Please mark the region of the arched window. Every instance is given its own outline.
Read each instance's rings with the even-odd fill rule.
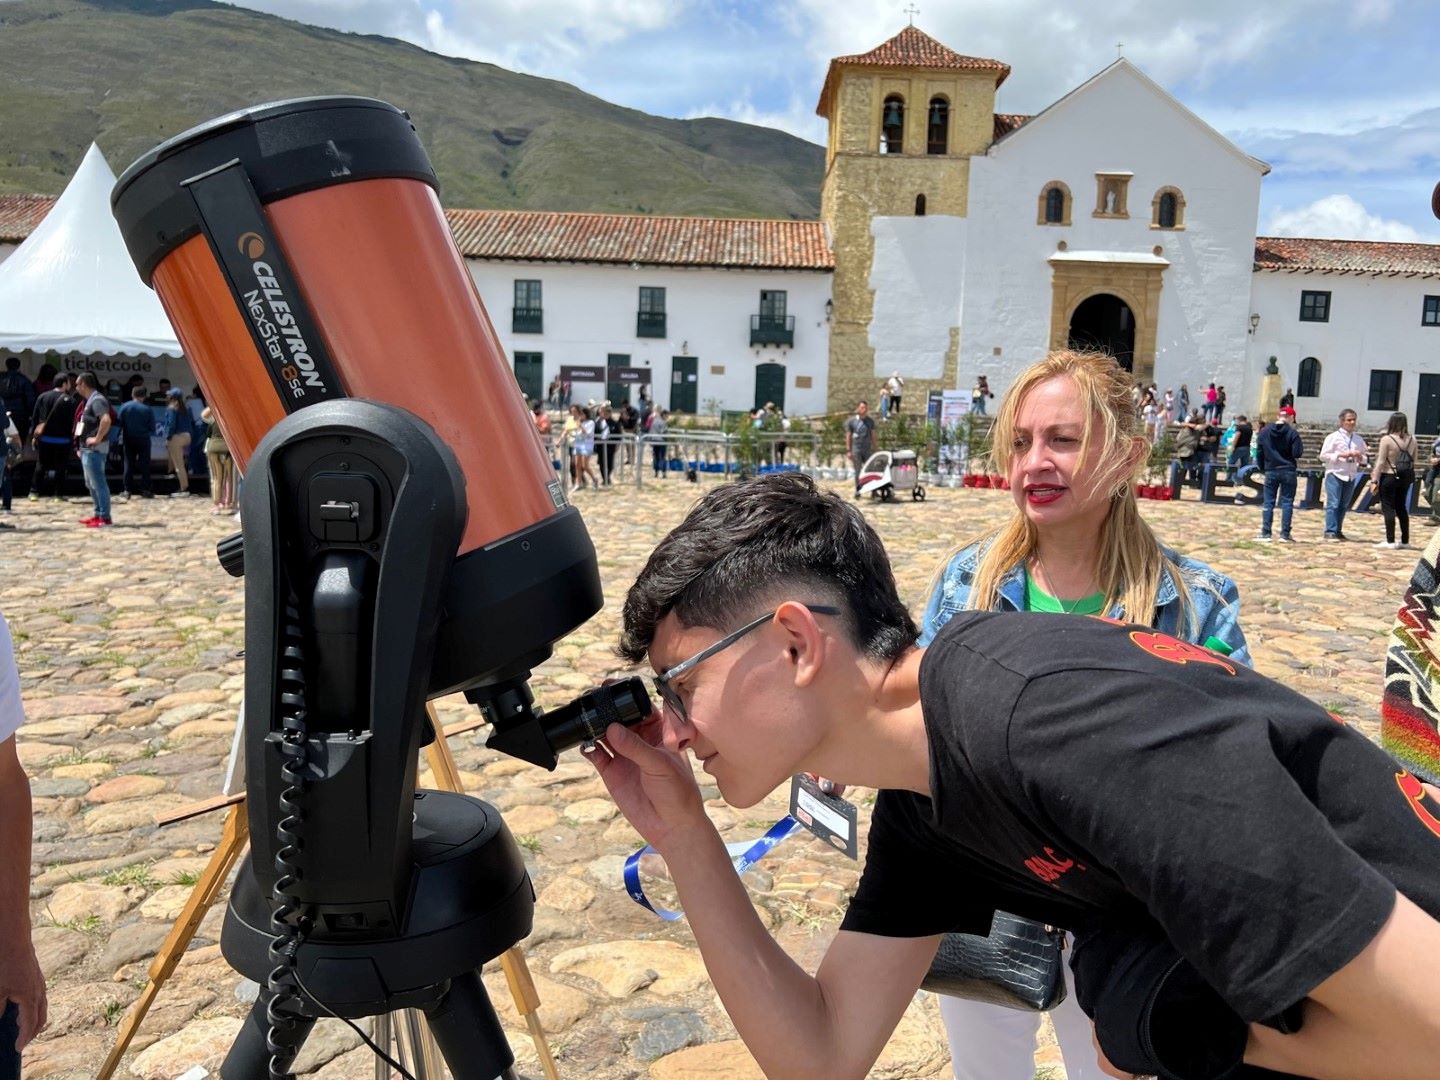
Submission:
[[[948,141],[949,103],[944,97],[936,96],[931,99],[929,105],[927,129],[927,155],[943,155],[947,153]]]
[[[1322,364],[1318,359],[1312,356],[1303,358],[1299,366],[1299,372],[1296,390],[1296,397],[1319,397]]]
[[[1036,223],[1048,225],[1071,225],[1071,196],[1068,187],[1060,181],[1053,181],[1044,186],[1040,194]]]
[[[1151,227],[1161,229],[1180,229],[1184,227],[1184,211],[1185,201],[1182,193],[1176,187],[1166,187],[1159,190],[1152,201],[1152,216]]]
[[[915,216],[925,216],[926,212],[926,197],[923,193],[917,195],[915,201]]]
[[[903,152],[903,141],[905,104],[902,96],[893,94],[886,97],[883,104],[881,129],[880,152],[888,154],[898,154]]]
[[[1167,192],[1160,196],[1158,212],[1158,223],[1161,228],[1173,228],[1177,221],[1177,199],[1173,193]]]
[[[1057,224],[1063,221],[1064,213],[1064,193],[1058,188],[1052,187],[1046,191],[1045,216],[1046,223]]]

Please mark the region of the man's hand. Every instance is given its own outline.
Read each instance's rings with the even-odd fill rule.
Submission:
[[[47,999],[44,978],[32,947],[27,927],[24,932],[5,935],[6,940],[0,940],[0,1009],[8,999],[18,1005],[18,1031],[17,1050],[22,1050],[47,1024]]]
[[[93,448],[96,444],[96,437],[90,437],[85,439],[85,446]]]
[[[615,756],[608,755],[602,745],[587,754],[622,813],[649,844],[664,855],[668,843],[676,836],[698,826],[713,828],[705,816],[699,790],[687,756],[670,751],[660,746],[662,716],[657,710],[633,730],[614,722],[607,730],[604,742]]]

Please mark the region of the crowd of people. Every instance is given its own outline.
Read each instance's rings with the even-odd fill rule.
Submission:
[[[555,454],[563,445],[567,460],[563,465],[574,490],[613,487],[617,471],[617,456],[621,466],[637,466],[634,435],[643,434],[651,452],[654,477],[664,479],[670,471],[666,444],[663,437],[669,429],[669,411],[654,405],[647,394],[641,393],[639,406],[626,400],[617,411],[609,400],[590,400],[586,405],[568,404],[560,431],[556,431],[546,402],[535,402],[531,409],[536,428],[548,450]],[[566,386],[556,381],[551,388]],[[553,392],[547,402],[556,401]]]
[[[0,486],[0,503],[7,514],[12,508],[15,469],[29,456],[33,463],[28,498],[62,500],[73,462],[78,464],[93,511],[79,523],[90,530],[113,527],[111,473],[120,473],[119,489],[124,498],[155,498],[153,447],[157,438],[163,442],[174,498],[191,495],[191,475],[209,475],[213,514],[236,513],[238,506],[236,473],[217,418],[197,385],[189,395],[162,377],[152,389],[138,373],[122,384],[116,379],[103,385],[93,372],[61,372],[46,362],[33,381],[20,370],[19,358],[9,357],[0,384],[0,395],[7,415],[6,458]]]
[[[1051,1014],[1067,1075],[1192,1077],[1433,1076],[1440,1026],[1425,960],[1440,952],[1440,775],[1410,771],[1321,707],[1254,672],[1234,581],[1161,539],[1141,515],[1135,492],[1154,445],[1125,373],[1107,356],[1058,350],[1025,371],[1005,393],[994,422],[993,465],[1008,481],[1014,505],[1000,525],[960,540],[937,569],[920,625],[901,602],[884,544],[856,508],[799,474],[714,487],[652,553],[625,598],[619,654],[654,668],[659,707],[635,729],[614,724],[584,750],[624,816],[666,862],[713,984],[741,1039],[767,1076],[863,1076],[952,939],[969,936],[996,958],[984,979],[1037,960],[1036,941],[1049,942],[1065,994]],[[694,755],[727,804],[750,808],[795,774],[813,773],[831,793],[855,783],[876,789],[864,869],[841,926],[813,976],[787,957],[754,912],[686,755]],[[10,636],[0,617],[0,822],[0,986],[0,1076],[18,1073],[18,1052],[46,1023],[46,993],[28,925],[31,798],[14,740],[24,718]],[[1040,1011],[999,1009],[978,988],[940,1000],[956,1080],[1017,1080],[1031,1076]],[[1364,475],[1406,543],[1404,505],[1420,451],[1402,413],[1392,415],[1373,460],[1349,409],[1319,450],[1336,503],[1325,529],[1343,541],[1344,508]],[[1266,471],[1265,535],[1278,500],[1286,539],[1302,442],[1288,403],[1231,458]],[[664,430],[665,410],[614,410],[605,402],[571,408],[565,424],[586,481],[604,485],[616,465],[603,451],[611,431]],[[73,381],[75,438],[88,478],[113,431],[127,431],[92,374]],[[859,465],[876,425],[863,401],[846,425],[847,449]],[[48,429],[54,387],[37,395],[28,435]],[[1023,955],[997,926],[1032,926]],[[1224,411],[1220,390],[1204,424],[1217,428]],[[760,428],[781,414],[770,405],[750,417]],[[536,430],[553,436],[545,408],[535,406]]]

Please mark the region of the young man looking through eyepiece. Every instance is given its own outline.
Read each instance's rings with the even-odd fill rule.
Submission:
[[[626,599],[621,653],[656,669],[665,706],[634,731],[612,724],[606,740],[615,757],[591,756],[621,811],[666,860],[713,982],[747,1047],[771,1077],[862,1077],[883,1048],[930,963],[942,931],[987,932],[995,908],[1074,930],[1077,991],[1107,1054],[1152,1002],[1127,1000],[1123,963],[1106,963],[1133,941],[1168,948],[1240,1028],[1236,1053],[1255,1065],[1312,1077],[1433,1076],[1440,1026],[1421,957],[1440,953],[1440,803],[1373,745],[1300,696],[1217,655],[1150,630],[1075,616],[959,612],[924,651],[896,590],[882,543],[860,514],[803,477],[784,475],[728,486],[709,493],[655,550]],[[760,924],[702,805],[687,750],[735,807],[752,806],[797,771],[878,789],[864,872],[843,924],[814,977],[790,960]],[[1296,1014],[1304,1014],[1299,1034],[1282,1035],[1263,1021]]]

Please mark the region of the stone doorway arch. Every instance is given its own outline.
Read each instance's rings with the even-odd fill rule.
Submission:
[[[1114,357],[1127,372],[1134,372],[1135,330],[1135,318],[1132,307],[1126,301],[1110,292],[1095,293],[1079,303],[1070,317],[1067,345],[1072,348],[1103,352]]]
[[[1049,260],[1052,267],[1052,307],[1049,347],[1053,350],[1070,346],[1072,323],[1082,306],[1092,298],[1106,296],[1124,305],[1133,319],[1133,329],[1129,338],[1131,352],[1129,370],[1138,381],[1153,381],[1163,271],[1170,263],[1161,256],[1106,252],[1067,252],[1056,252]],[[1092,308],[1082,314],[1081,328],[1088,322]]]

